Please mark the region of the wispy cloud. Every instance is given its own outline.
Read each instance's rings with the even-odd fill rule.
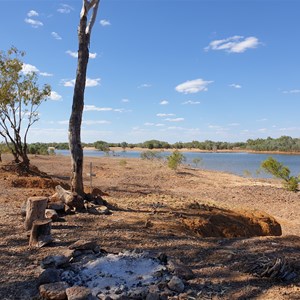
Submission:
[[[171,113],[157,113],[156,116],[161,117],[175,116],[175,114]]]
[[[78,56],[78,52],[74,52],[70,50],[67,50],[66,53],[67,54],[74,58],[77,58]],[[97,53],[91,53],[90,51],[89,56],[90,59],[95,59],[97,55]]]
[[[75,9],[71,6],[66,4],[60,4],[60,8],[57,9],[58,12],[64,14],[68,14],[73,10]]]
[[[166,105],[170,103],[166,100],[162,100],[160,103],[160,105]]]
[[[178,92],[186,94],[195,93],[202,91],[206,91],[208,90],[207,86],[214,81],[206,81],[200,78],[195,80],[187,81],[185,82],[176,86],[175,89]]]
[[[121,100],[121,102],[126,103],[130,102],[129,99],[124,98],[124,99]]]
[[[162,127],[166,125],[165,124],[159,123],[155,123],[147,122],[143,124],[146,126]]]
[[[188,100],[190,101],[186,101],[181,104],[185,105],[195,105],[200,104],[200,101],[194,101]]]
[[[289,90],[283,91],[283,93],[288,94],[295,94],[300,93],[300,89],[291,89],[293,90]]]
[[[233,83],[228,86],[238,89],[242,88],[242,86],[238,84]]]
[[[86,87],[94,87],[100,85],[100,83],[101,79],[99,78],[93,79],[87,78],[86,81]],[[74,87],[75,85],[75,79],[71,79],[73,80],[63,80],[61,81],[64,86],[67,87]]]
[[[184,121],[184,118],[167,118],[164,120],[171,122],[180,122]]]
[[[111,124],[111,122],[110,121],[102,120],[83,120],[82,123],[84,125],[89,125],[104,124]]]
[[[27,14],[27,15],[29,18],[37,16],[39,16],[39,13],[38,12],[34,10],[30,10]]]
[[[55,91],[51,91],[50,98],[49,96],[50,100],[56,101],[60,101],[62,98],[63,97],[56,92]]]
[[[57,40],[62,40],[62,38],[59,34],[55,32],[51,32],[52,37]]]
[[[228,126],[235,127],[236,126],[240,126],[240,123],[231,123],[229,124],[228,125]]]
[[[109,111],[117,112],[121,113],[125,111],[124,109],[120,108],[114,109],[116,108],[106,107],[98,107],[94,105],[84,105],[84,111],[96,111],[100,112]]]
[[[24,22],[25,20],[25,24],[26,23],[30,25],[34,28],[39,28],[37,27],[43,26],[43,23],[40,21],[29,18],[25,18]]]
[[[148,88],[152,86],[152,85],[148,83],[144,83],[140,85],[139,84],[138,88]]]
[[[210,43],[205,49],[206,51],[211,50],[223,50],[230,53],[242,53],[249,49],[253,48],[257,48],[260,43],[258,39],[258,38],[251,36],[252,37],[237,36],[233,36],[228,38],[219,40],[215,40]]]
[[[110,26],[111,24],[109,20],[104,19],[100,20],[100,23],[99,21],[100,25],[105,27],[106,26]]]
[[[45,72],[39,72],[40,75],[44,77],[52,77],[53,75],[53,74]]]

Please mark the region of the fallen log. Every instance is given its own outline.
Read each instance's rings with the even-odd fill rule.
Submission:
[[[64,202],[66,206],[72,210],[80,210],[84,209],[84,199],[80,196],[77,193],[66,190],[59,185],[55,187],[58,199]]]

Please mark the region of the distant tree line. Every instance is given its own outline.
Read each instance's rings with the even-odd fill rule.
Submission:
[[[208,151],[227,150],[244,150],[261,151],[300,152],[300,138],[294,138],[287,136],[282,136],[279,138],[273,138],[269,137],[265,139],[249,139],[245,142],[232,142],[234,143],[207,140],[203,141],[181,142],[177,142],[173,144],[164,141],[154,140],[149,140],[142,143],[129,143],[125,142],[117,143],[110,143],[102,140],[91,143],[82,143],[82,147],[92,147],[100,151],[109,152],[111,148],[119,147],[126,151],[126,149],[141,148],[150,150],[155,149],[159,150],[166,149],[196,149]],[[56,143],[37,143],[29,144],[28,149],[28,154],[46,154],[49,152],[49,148],[53,148],[59,150],[69,150],[69,145],[67,142],[63,143]]]

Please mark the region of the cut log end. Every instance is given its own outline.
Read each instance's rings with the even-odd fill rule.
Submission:
[[[29,242],[29,246],[32,248],[39,248],[44,246],[52,242],[53,240],[51,234],[51,219],[38,219],[34,221],[33,220],[30,238]]]

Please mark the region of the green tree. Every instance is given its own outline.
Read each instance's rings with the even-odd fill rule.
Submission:
[[[293,191],[297,191],[298,187],[298,184],[300,181],[299,177],[291,176],[290,177],[290,172],[289,168],[283,165],[272,157],[269,157],[268,159],[262,162],[261,167],[267,172],[273,175],[274,177],[279,178],[283,180],[283,186],[288,190]]]
[[[4,139],[7,146],[10,150],[14,157],[14,162],[18,164],[22,171],[29,172],[30,161],[27,155],[27,138],[30,127],[39,120],[38,109],[42,102],[50,96],[51,90],[50,85],[45,85],[40,89],[37,83],[37,75],[35,72],[25,73],[22,71],[23,63],[21,60],[25,53],[16,49],[15,47],[11,47],[6,53],[1,50],[0,55],[0,134]]]
[[[168,167],[174,170],[178,170],[176,169],[185,161],[185,157],[182,153],[177,150],[175,150],[171,155],[167,157]]]

